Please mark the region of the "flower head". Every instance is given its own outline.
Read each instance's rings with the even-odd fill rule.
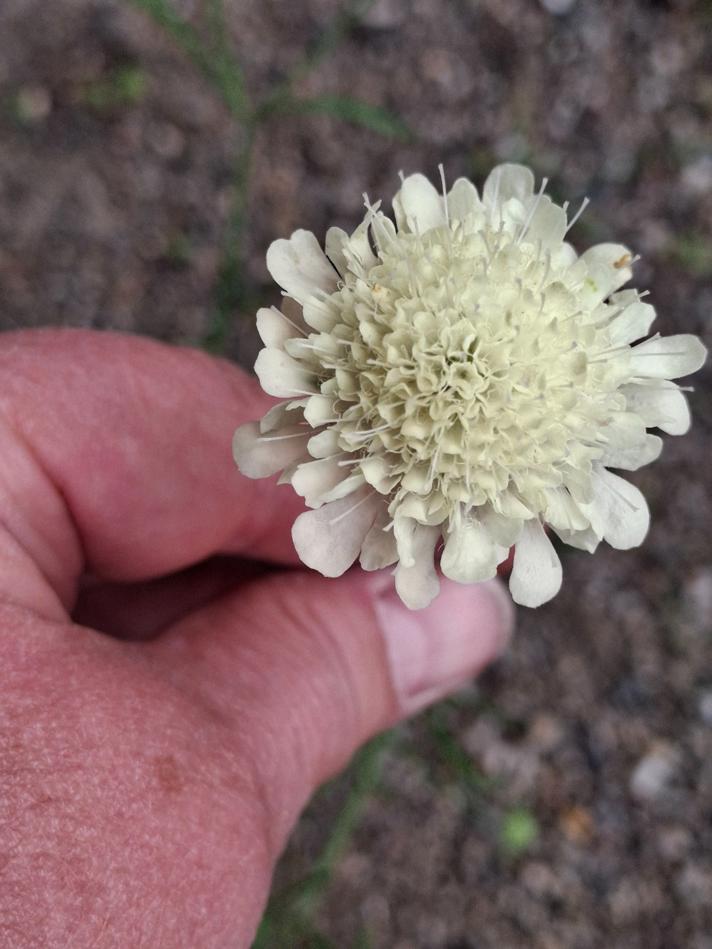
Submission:
[[[598,244],[579,256],[565,238],[572,222],[523,166],[504,164],[490,173],[481,196],[465,178],[441,193],[421,174],[406,177],[393,200],[395,223],[366,199],[366,218],[351,235],[331,227],[323,251],[312,233],[301,230],[269,247],[266,265],[286,296],[284,307],[259,310],[256,322],[265,347],[254,366],[265,391],[283,400],[260,421],[239,428],[234,439],[235,459],[245,475],[262,478],[280,471],[312,509],[296,519],[292,537],[302,561],[329,577],[341,574],[358,558],[367,571],[395,564],[396,588],[407,606],[425,607],[439,591],[434,559],[442,541],[441,570],[459,583],[489,579],[515,545],[510,588],[515,601],[534,607],[554,596],[561,584],[561,565],[544,527],[548,526],[566,543],[592,552],[602,539],[618,549],[639,546],[648,530],[649,512],[641,491],[607,468],[634,470],[658,457],[663,442],[648,427],[682,435],[690,422],[685,395],[671,379],[690,374],[703,364],[706,350],[695,336],[647,337],[656,312],[636,290],[619,290],[632,276],[633,255],[621,244]]]

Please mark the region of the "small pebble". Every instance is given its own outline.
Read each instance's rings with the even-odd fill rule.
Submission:
[[[28,124],[37,124],[45,120],[49,115],[52,109],[52,98],[50,92],[42,85],[29,85],[21,88],[18,92],[16,100],[17,113],[20,120]]]
[[[637,764],[630,778],[630,790],[633,796],[641,801],[653,801],[659,799],[668,790],[676,775],[679,767],[679,754],[674,747],[664,742],[660,742],[651,749]]]
[[[697,705],[699,716],[703,723],[712,727],[712,689],[706,689],[699,695]]]
[[[549,12],[555,15],[564,15],[572,10],[577,0],[540,0],[542,6]]]

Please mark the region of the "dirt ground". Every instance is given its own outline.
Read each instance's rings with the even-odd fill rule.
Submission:
[[[316,913],[324,945],[414,949],[712,949],[712,366],[695,378],[693,432],[681,439],[668,438],[661,461],[632,477],[649,498],[654,524],[641,550],[565,554],[563,592],[538,611],[521,611],[510,653],[460,700],[410,724],[387,752],[382,778]],[[695,332],[712,346],[712,5],[709,0],[376,0],[360,24],[302,81],[300,92],[353,95],[398,114],[414,133],[405,143],[323,116],[294,115],[272,119],[258,133],[249,197],[248,276],[264,302],[277,302],[263,262],[268,242],[297,228],[353,227],[360,219],[363,192],[387,199],[397,185],[398,170],[468,175],[479,181],[496,160],[524,160],[550,179],[553,195],[593,202],[572,235],[578,245],[614,238],[640,252],[635,285],[650,288],[661,333]],[[208,332],[231,198],[233,156],[242,134],[210,86],[167,36],[126,0],[1,0],[0,5],[0,322],[3,328],[62,324],[131,330],[180,343],[197,343]],[[250,90],[260,94],[287,72],[340,8],[336,0],[233,0],[228,6],[232,41],[244,64]],[[328,834],[346,787],[342,780],[305,815],[279,873],[285,881],[304,871]],[[226,351],[247,366],[256,352],[252,313],[236,313]],[[198,0],[175,1],[186,17],[200,14]]]

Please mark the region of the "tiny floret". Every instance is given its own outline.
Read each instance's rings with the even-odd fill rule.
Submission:
[[[515,547],[509,587],[515,602],[534,607],[554,597],[561,584],[561,565],[549,536],[592,553],[602,539],[620,550],[640,545],[648,530],[649,512],[641,491],[609,468],[632,472],[658,457],[663,443],[650,427],[678,436],[691,424],[685,394],[673,380],[700,369],[707,353],[695,335],[648,336],[656,313],[636,290],[620,290],[631,279],[634,257],[625,246],[606,242],[579,255],[565,238],[574,220],[547,196],[527,167],[506,163],[492,170],[481,193],[465,178],[439,191],[420,173],[405,178],[393,200],[394,222],[366,198],[366,217],[352,234],[331,227],[323,251],[314,234],[301,230],[269,247],[266,265],[286,296],[282,308],[260,309],[256,321],[264,346],[254,367],[265,391],[281,400],[261,421],[237,429],[233,453],[242,473],[256,479],[280,472],[311,509],[297,518],[293,528],[294,544],[303,562],[326,576],[339,576],[358,559],[366,571],[395,565],[395,588],[410,608],[427,607],[439,589],[436,559],[444,576],[465,584],[490,579]]]

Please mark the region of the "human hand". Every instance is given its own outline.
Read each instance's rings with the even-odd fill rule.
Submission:
[[[289,531],[300,504],[290,489],[241,478],[229,455],[235,425],[261,414],[267,401],[248,377],[233,366],[198,353],[128,336],[50,330],[7,334],[0,340],[0,679],[0,945],[11,947],[249,947],[268,893],[273,866],[304,803],[318,784],[343,766],[362,741],[467,681],[504,647],[512,620],[506,597],[493,582],[470,588],[448,583],[429,609],[411,614],[396,601],[390,576],[353,571],[335,581],[296,568]]]

